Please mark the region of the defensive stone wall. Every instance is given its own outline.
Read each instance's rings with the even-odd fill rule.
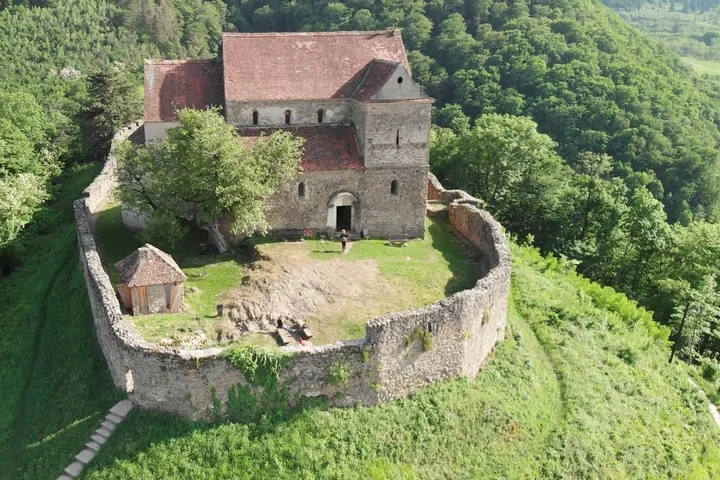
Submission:
[[[117,177],[116,172],[117,164],[117,160],[111,149],[104,166],[100,173],[89,186],[85,189],[83,193],[90,211],[95,212],[103,208],[112,198],[113,191],[117,186]],[[118,143],[127,139],[140,130],[143,124],[142,119],[134,122],[129,126],[122,129],[115,134],[112,141],[113,147]]]
[[[447,203],[448,217],[457,231],[486,258],[482,277],[475,286],[424,308],[387,314],[368,323],[364,339],[317,347],[281,347],[291,355],[288,365],[281,371],[278,385],[288,388],[289,398],[325,396],[332,405],[372,405],[404,396],[423,386],[439,380],[475,375],[497,342],[504,336],[510,280],[510,253],[500,225],[488,214],[469,202],[452,200]],[[116,294],[99,256],[91,227],[93,212],[111,199],[114,171],[112,165],[103,173],[106,177],[86,190],[86,197],[75,202],[80,258],[82,262],[98,340],[106,359],[115,384],[126,391],[131,399],[141,407],[196,418],[205,418],[217,399],[225,406],[231,387],[249,385],[242,373],[225,359],[223,349],[187,350],[147,343],[123,316]],[[428,187],[430,198],[455,198],[430,175]],[[350,374],[343,386],[332,381],[332,372],[339,368]]]

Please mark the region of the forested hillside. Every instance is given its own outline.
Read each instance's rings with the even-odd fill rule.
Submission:
[[[145,415],[126,428],[122,443],[99,463],[91,478],[117,478],[159,471],[173,477],[177,451],[204,452],[186,473],[207,462],[227,473],[240,464],[292,478],[311,477],[315,463],[296,457],[304,434],[313,433],[318,449],[303,449],[303,455],[343,474],[351,469],[333,459],[367,458],[352,473],[380,478],[388,472],[450,476],[440,458],[459,471],[496,472],[498,476],[561,475],[569,470],[577,476],[714,478],[718,452],[700,400],[687,386],[680,366],[663,367],[668,347],[661,334],[648,332],[648,314],[571,274],[573,263],[586,276],[635,297],[674,333],[684,323],[684,334],[673,336],[684,359],[702,363],[708,388],[718,389],[720,290],[720,83],[699,80],[676,54],[633,28],[596,0],[392,0],[305,1],[217,0],[0,0],[0,278],[0,295],[1,304],[10,317],[0,320],[0,404],[0,458],[13,459],[0,468],[0,476],[43,478],[57,474],[56,464],[75,454],[97,414],[115,398],[104,389],[110,382],[93,342],[80,271],[76,269],[69,202],[80,193],[80,164],[103,158],[111,131],[139,114],[143,58],[207,58],[218,54],[222,30],[266,31],[402,29],[414,76],[436,100],[430,165],[448,188],[461,187],[479,196],[514,235],[568,261],[543,260],[528,250],[517,249],[512,334],[485,376],[478,381],[437,387],[415,399],[377,410],[306,413],[295,421],[270,418],[266,424],[212,428]],[[614,8],[672,8],[672,2],[616,1]],[[711,16],[710,1],[678,3],[674,8]],[[364,425],[391,426],[404,422],[407,429],[362,435]],[[484,439],[459,452],[442,447],[471,438]],[[247,457],[228,457],[217,442],[250,452]],[[531,452],[526,463],[498,461],[507,450],[517,458]],[[421,439],[436,456],[416,456]],[[83,364],[72,356],[83,347],[91,350]],[[357,444],[337,432],[359,432]],[[714,49],[717,39],[712,35],[699,41]],[[274,431],[293,437],[282,447]],[[488,457],[475,455],[491,444]],[[153,438],[160,444],[144,454]]]
[[[143,59],[162,57],[210,57],[217,53],[227,9],[222,2],[187,1],[165,2],[124,1],[118,4],[92,0],[66,0],[46,2],[29,2],[38,8],[25,6],[25,2],[0,1],[0,276],[9,273],[24,260],[27,241],[13,241],[37,211],[41,203],[52,194],[51,181],[63,168],[74,163],[103,158],[113,130],[141,115],[140,102],[131,98],[140,94]]]

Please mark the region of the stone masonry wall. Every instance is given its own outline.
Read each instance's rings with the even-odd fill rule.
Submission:
[[[226,116],[227,122],[240,127],[253,127],[253,110],[258,112],[258,126],[265,127],[280,127],[285,126],[285,110],[291,110],[290,126],[318,126],[318,109],[324,109],[322,125],[329,124],[346,124],[351,122],[351,113],[352,107],[349,99],[329,99],[327,100],[299,101],[245,102],[226,102]]]
[[[267,200],[265,213],[272,230],[298,229],[326,231],[329,219],[327,215],[334,215],[334,211],[328,212],[328,203],[333,195],[342,191],[352,192],[359,199],[359,205],[355,212],[355,233],[364,232],[373,237],[386,237],[393,234],[406,233],[412,237],[422,238],[424,234],[425,202],[425,194],[427,186],[427,168],[396,168],[398,169],[345,170],[304,172],[297,175],[295,181],[287,185]],[[301,181],[305,187],[305,197],[298,196],[298,185]],[[397,194],[391,194],[391,184],[393,180],[398,182]]]
[[[420,309],[387,314],[368,323],[364,339],[317,347],[281,347],[293,355],[289,365],[281,374],[280,384],[287,387],[291,398],[325,396],[332,405],[372,405],[404,396],[425,385],[444,379],[475,375],[490,351],[504,335],[510,279],[510,255],[501,227],[490,215],[467,203],[452,202],[448,204],[450,221],[461,234],[487,257],[486,274],[472,288]],[[145,342],[131,324],[123,318],[117,296],[101,263],[91,228],[93,211],[111,198],[112,189],[95,185],[87,190],[87,197],[75,201],[80,258],[82,262],[98,340],[106,359],[115,384],[126,391],[134,402],[144,408],[168,412],[192,418],[206,418],[212,405],[213,393],[224,403],[232,386],[247,384],[243,374],[226,361],[221,348],[191,350],[163,347]],[[352,373],[346,386],[336,386],[329,382],[330,373],[335,365],[343,365]],[[430,197],[447,193],[430,179]],[[426,351],[421,340],[425,331],[432,339],[432,347]],[[112,168],[108,173],[107,186],[112,185]]]

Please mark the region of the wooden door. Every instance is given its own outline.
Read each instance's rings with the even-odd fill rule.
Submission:
[[[148,301],[148,297],[147,286],[139,286],[135,288],[137,288],[139,304],[139,314],[148,314],[149,312]]]
[[[181,302],[182,284],[175,284],[170,288],[170,292],[168,300],[168,311],[172,313],[179,313],[181,308]]]

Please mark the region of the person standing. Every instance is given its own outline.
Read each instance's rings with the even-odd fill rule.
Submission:
[[[339,237],[341,242],[342,248],[342,253],[346,253],[347,239],[348,241],[349,236],[346,232],[346,230],[342,229]]]

